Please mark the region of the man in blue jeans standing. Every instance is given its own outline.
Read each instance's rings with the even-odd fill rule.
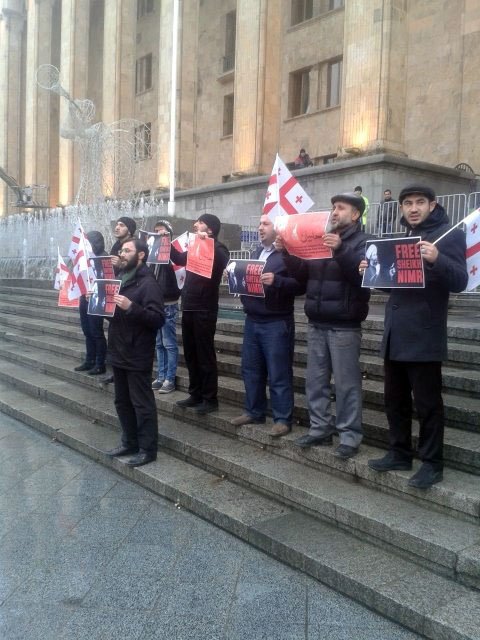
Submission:
[[[176,329],[178,310],[178,301],[180,293],[172,263],[155,265],[155,276],[163,292],[165,322],[162,328],[157,332],[156,347],[158,371],[157,377],[152,384],[152,389],[157,390],[164,395],[175,390],[175,382],[178,359],[178,347]],[[165,220],[160,220],[155,224],[154,233],[169,234],[172,240],[173,230],[169,222]]]
[[[266,215],[261,215],[259,233],[261,244],[250,258],[266,261],[261,280],[265,290],[265,298],[246,296],[240,296],[246,315],[242,354],[242,374],[246,391],[245,412],[230,422],[234,425],[240,426],[250,423],[264,423],[267,409],[266,386],[268,376],[272,414],[274,423],[269,433],[273,437],[279,437],[291,432],[294,401],[293,386],[293,360],[295,329],[294,318],[294,297],[304,292],[304,287],[293,278],[288,276],[282,253],[275,250],[274,243],[276,236],[272,220]]]

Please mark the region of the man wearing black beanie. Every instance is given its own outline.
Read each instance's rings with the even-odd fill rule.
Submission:
[[[118,217],[113,233],[116,240],[111,249],[110,255],[114,257],[112,261],[114,268],[119,268],[120,260],[118,253],[123,243],[128,239],[132,238],[136,231],[136,223],[134,219],[126,216]]]
[[[185,408],[193,407],[200,416],[218,409],[217,393],[218,389],[218,380],[217,363],[214,342],[218,312],[219,287],[223,273],[229,259],[229,252],[226,246],[217,239],[222,224],[216,215],[205,213],[200,216],[194,224],[194,231],[202,238],[210,237],[214,239],[214,258],[211,279],[188,271],[182,293],[182,336],[185,359],[189,374],[189,398],[177,402],[178,406]],[[172,244],[171,259],[175,264],[185,266],[187,261],[187,252],[179,253]]]

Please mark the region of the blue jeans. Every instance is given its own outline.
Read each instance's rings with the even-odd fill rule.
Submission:
[[[176,331],[176,323],[178,311],[178,303],[164,305],[165,318],[165,322],[162,328],[157,332],[156,344],[158,371],[157,379],[161,380],[167,380],[175,383],[178,358],[178,347]]]
[[[310,420],[310,435],[317,437],[326,437],[338,431],[341,444],[358,447],[362,439],[362,379],[359,361],[361,337],[361,329],[323,329],[311,323],[308,326],[306,390]],[[336,410],[336,418],[331,411],[331,382],[332,372],[335,380]]]
[[[295,327],[293,317],[265,322],[255,322],[247,316],[245,322],[242,356],[242,373],[246,393],[245,412],[256,421],[264,422],[267,410],[266,386],[268,377],[272,415],[275,423],[280,422],[291,427],[294,402],[293,389],[293,358]]]

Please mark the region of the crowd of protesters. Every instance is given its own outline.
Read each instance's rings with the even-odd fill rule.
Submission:
[[[369,312],[370,289],[362,284],[373,254],[365,249],[370,237],[364,232],[368,203],[359,186],[353,192],[333,195],[330,221],[322,242],[332,252],[329,258],[305,260],[289,254],[269,215],[261,215],[259,226],[260,245],[251,258],[265,263],[261,277],[265,297],[240,296],[245,314],[242,354],[242,375],[245,388],[244,413],[230,420],[234,426],[266,422],[268,384],[273,424],[268,434],[276,439],[292,431],[293,405],[294,297],[305,294],[305,314],[308,320],[306,394],[310,423],[308,432],[292,441],[300,448],[333,446],[333,435],[339,435],[333,454],[344,461],[357,455],[362,439],[362,376],[360,362],[361,327]],[[216,216],[206,212],[193,223],[196,238],[213,240],[213,266],[210,277],[187,270],[182,291],[177,285],[173,265],[186,265],[188,254],[171,246],[170,263],[147,268],[148,245],[135,237],[136,227],[134,219],[122,217],[115,224],[114,267],[121,284],[113,317],[108,319],[108,359],[112,367],[116,407],[122,431],[120,445],[107,453],[112,456],[131,456],[126,463],[136,467],[155,460],[157,447],[157,415],[154,394],[174,392],[178,353],[176,327],[180,294],[182,303],[181,334],[189,380],[187,397],[177,400],[176,406],[201,416],[218,410],[218,373],[214,340],[217,321],[220,282],[230,256],[227,247],[218,239],[222,224]],[[441,391],[441,368],[447,354],[447,313],[449,293],[466,289],[465,234],[457,228],[448,233],[449,220],[432,189],[419,183],[404,187],[378,235],[388,234],[397,216],[407,235],[417,237],[424,271],[423,288],[391,288],[385,310],[385,327],[381,350],[385,374],[384,388],[385,410],[389,427],[389,448],[383,458],[370,460],[369,467],[377,472],[412,469],[413,452],[411,430],[414,403],[420,427],[417,455],[423,463],[408,484],[424,490],[443,479],[443,445],[444,415]],[[79,310],[86,341],[86,359],[76,370],[95,375],[105,372],[105,341],[102,320],[90,321],[82,302]],[[91,231],[89,238],[96,255],[105,255],[102,235]],[[159,220],[154,232],[174,236],[170,222]],[[391,202],[391,190],[385,190],[385,203]],[[156,372],[152,374],[155,350],[157,354]]]

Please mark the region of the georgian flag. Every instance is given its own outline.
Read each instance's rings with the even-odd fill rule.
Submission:
[[[465,218],[464,223],[466,227],[466,261],[469,278],[466,290],[469,291],[480,285],[480,208],[474,211]]]
[[[60,253],[59,249],[57,246],[58,252],[57,266],[56,269],[55,274],[54,289],[59,290],[63,287],[64,284],[67,280],[70,274],[70,272]]]
[[[270,178],[263,208],[263,214],[268,214],[273,221],[277,215],[288,215],[307,212],[314,203],[295,178],[288,169],[277,153]]]
[[[68,299],[73,300],[90,292],[95,278],[93,272],[89,259],[93,254],[92,248],[87,238],[79,221],[74,231],[68,253],[73,265],[72,274],[72,284],[68,291]]]
[[[188,250],[189,246],[189,233],[186,231],[181,235],[174,240],[173,240],[172,244],[179,252],[183,253]],[[177,285],[179,289],[182,289],[184,285],[186,274],[186,268],[187,267],[183,266],[172,264],[175,274],[177,281]]]

